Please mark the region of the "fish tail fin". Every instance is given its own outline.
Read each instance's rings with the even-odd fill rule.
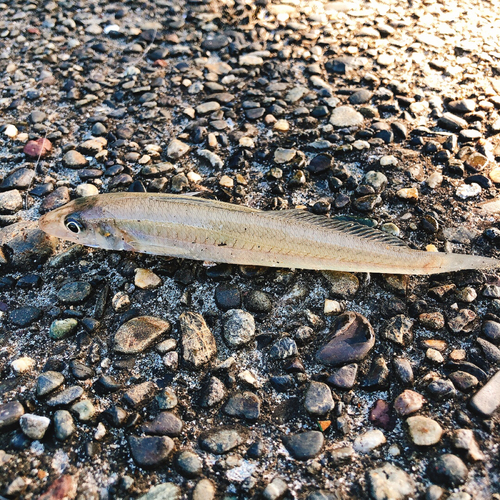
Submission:
[[[493,258],[471,255],[447,253],[439,255],[441,256],[439,267],[431,272],[436,273],[442,273],[459,271],[464,270],[480,269],[483,270],[500,268],[500,261]]]

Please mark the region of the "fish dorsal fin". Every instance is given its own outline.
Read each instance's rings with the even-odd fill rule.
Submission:
[[[275,211],[265,212],[270,217],[277,217],[291,221],[296,221],[305,224],[309,224],[349,235],[358,237],[365,240],[405,248],[409,248],[402,240],[383,231],[375,229],[355,221],[345,220],[316,215],[301,209],[293,209],[291,210]]]

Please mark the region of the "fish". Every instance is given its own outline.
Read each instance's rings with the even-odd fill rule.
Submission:
[[[424,275],[472,269],[494,269],[500,265],[498,260],[481,256],[412,250],[400,238],[356,222],[312,214],[306,210],[296,209],[277,211],[265,211],[219,201],[174,194],[121,192],[79,198],[42,216],[39,220],[39,227],[49,235],[91,247],[115,251],[126,251],[205,261],[242,265],[355,272]]]

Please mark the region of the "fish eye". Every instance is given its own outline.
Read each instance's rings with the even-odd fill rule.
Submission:
[[[84,230],[84,226],[80,220],[76,219],[73,217],[67,217],[64,223],[66,228],[73,233],[78,234]]]

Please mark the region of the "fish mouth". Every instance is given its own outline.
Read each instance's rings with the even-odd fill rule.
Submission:
[[[72,212],[70,208],[68,211],[68,207],[64,206],[54,210],[45,214],[39,219],[38,224],[40,229],[51,236],[54,236],[62,238],[67,237],[67,231],[64,225],[64,221],[67,215]]]

